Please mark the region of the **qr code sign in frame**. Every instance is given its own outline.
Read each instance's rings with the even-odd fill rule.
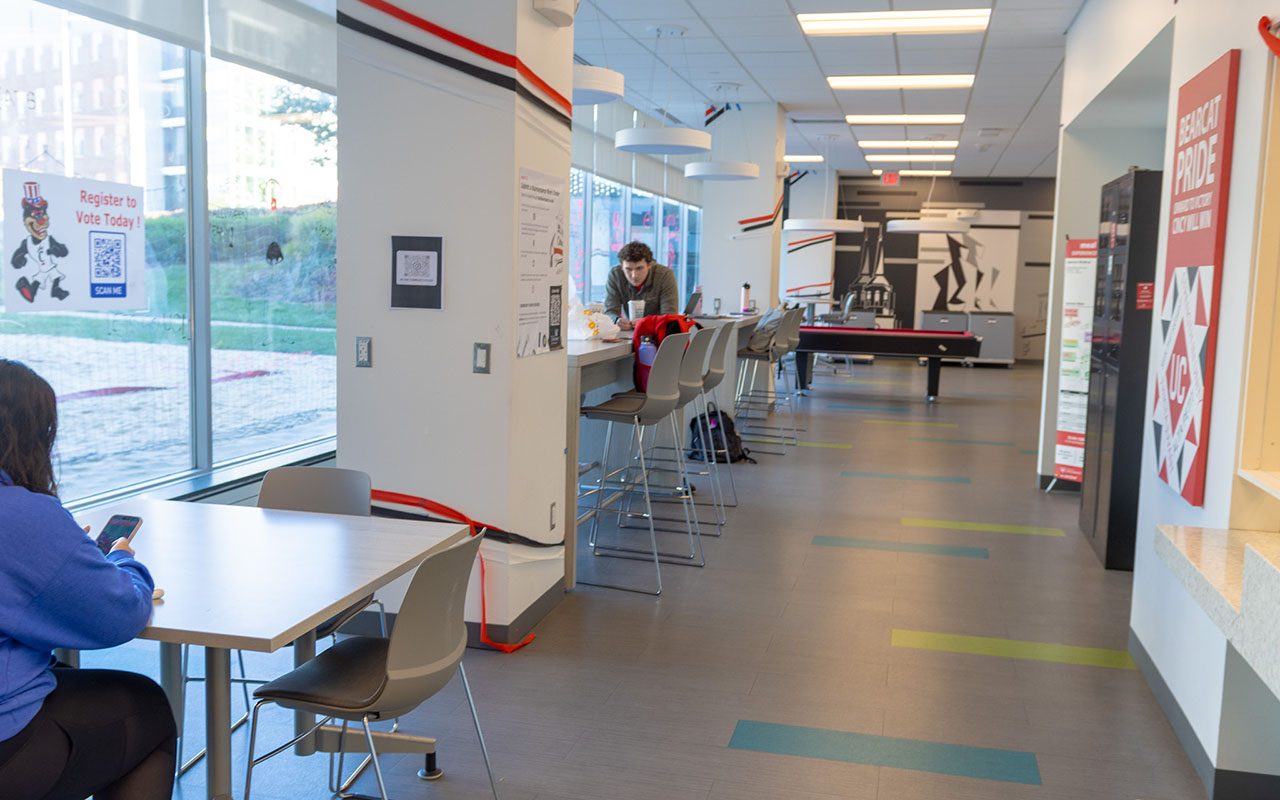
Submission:
[[[125,233],[114,231],[91,231],[89,233],[89,270],[90,296],[96,298],[125,298],[127,294],[127,241]]]

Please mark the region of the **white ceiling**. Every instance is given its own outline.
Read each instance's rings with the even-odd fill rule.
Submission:
[[[587,63],[610,67],[626,75],[626,101],[657,117],[668,104],[671,114],[686,125],[699,128],[706,107],[717,102],[778,102],[787,115],[787,153],[824,154],[835,168],[850,171],[870,169],[855,139],[947,138],[961,141],[953,169],[956,176],[1052,177],[1055,170],[1065,33],[1085,0],[640,0],[582,0],[575,22],[575,55]],[[805,37],[795,17],[796,13],[968,8],[992,8],[991,24],[985,33],[907,36]],[[975,73],[972,90],[832,91],[824,79],[834,74]],[[968,114],[964,126],[850,127],[842,120],[850,113],[962,113]],[[658,38],[657,26],[680,26],[688,30],[681,38]],[[734,90],[717,88],[725,83],[741,85]]]

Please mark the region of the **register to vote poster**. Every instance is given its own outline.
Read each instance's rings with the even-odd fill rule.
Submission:
[[[3,303],[7,312],[88,310],[105,311],[135,310],[147,307],[144,286],[145,254],[142,187],[9,169],[3,170]]]
[[[518,274],[517,357],[529,356],[561,348],[562,310],[562,297],[565,275],[565,241],[564,204],[566,181],[562,178],[522,168],[519,175],[520,186]]]

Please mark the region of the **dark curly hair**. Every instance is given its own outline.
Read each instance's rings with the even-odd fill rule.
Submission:
[[[618,258],[620,263],[629,262],[638,262],[653,263],[653,254],[650,248],[644,243],[637,241],[633,241],[623,246],[619,251]]]
[[[57,488],[52,465],[52,450],[57,428],[56,396],[51,386],[31,369],[17,361],[0,359],[0,469],[7,473],[15,484],[35,493],[57,496]]]

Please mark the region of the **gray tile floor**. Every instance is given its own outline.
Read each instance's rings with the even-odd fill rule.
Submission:
[[[538,626],[534,643],[512,655],[470,650],[466,662],[505,800],[592,800],[596,798],[722,800],[861,798],[869,800],[1202,800],[1204,791],[1139,673],[1132,671],[892,647],[892,628],[1116,648],[1125,648],[1131,576],[1104,571],[1076,529],[1077,497],[1044,495],[1036,490],[1035,448],[1040,370],[945,368],[940,402],[923,403],[924,370],[899,361],[855,368],[860,383],[822,369],[816,389],[801,404],[802,441],[853,445],[849,450],[805,447],[735,468],[741,502],[721,539],[705,539],[707,568],[666,567],[661,598],[584,587],[572,593]],[[1035,752],[1043,784],[1034,786],[728,748],[737,721],[753,720],[930,741]],[[395,798],[484,798],[488,788],[461,688],[456,681],[404,721],[406,729],[438,737],[443,781],[417,781],[418,757],[389,756],[383,762]],[[325,797],[325,759],[280,757],[255,772],[255,798]],[[816,534],[988,548],[988,559],[813,546]],[[1061,527],[1068,535],[1055,537],[903,527],[902,517]],[[581,556],[583,572],[643,581],[645,565]],[[969,484],[841,477],[844,470],[970,478]],[[288,653],[251,659],[250,672],[288,668]],[[154,663],[142,643],[101,657]],[[202,797],[202,771],[194,770],[174,796]],[[829,409],[834,404],[905,408],[908,413]],[[867,424],[886,419],[958,425],[952,428]],[[1015,443],[1010,446],[917,441],[925,437]],[[272,727],[283,737],[287,720],[280,712]],[[377,792],[370,775],[357,790]]]

